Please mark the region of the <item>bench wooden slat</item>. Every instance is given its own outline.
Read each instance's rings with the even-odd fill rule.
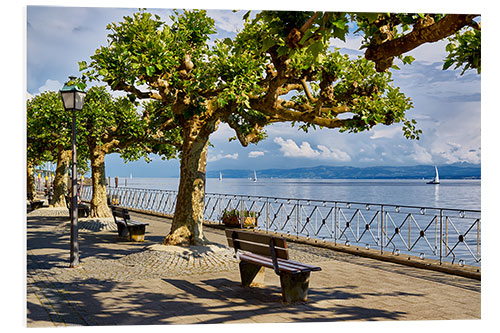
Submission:
[[[274,268],[271,258],[262,256],[256,256],[249,253],[240,253],[239,256],[240,256],[240,260],[248,262],[255,263],[268,268]],[[279,270],[282,271],[293,274],[302,273],[299,269],[291,267],[288,266],[283,264],[283,265],[278,264]]]
[[[269,245],[260,244],[256,243],[251,243],[237,239],[236,241],[238,246],[239,250],[247,251],[271,257],[271,251]],[[276,257],[284,259],[288,259],[288,252],[285,248],[275,247],[276,253]],[[235,247],[232,239],[227,237],[228,245],[231,247]]]
[[[142,222],[131,220],[126,222],[128,223],[126,224],[131,225],[146,225],[146,226],[150,224],[143,222]]]
[[[278,259],[278,267],[280,271],[287,271],[293,273],[300,273],[310,271],[318,271],[322,269],[316,266],[308,265],[289,260]],[[251,253],[240,253],[240,259],[243,255],[243,260],[251,261],[255,260],[261,262],[269,262],[268,268],[273,268],[272,258],[265,257]]]
[[[225,232],[227,238],[232,238],[232,234],[236,232],[236,238],[242,240],[254,243],[259,243],[269,247],[269,238],[272,237],[274,238],[276,247],[285,248],[287,247],[285,238],[278,237],[246,231],[231,229],[226,229]]]
[[[311,265],[298,262],[292,260],[288,260],[288,262],[294,264],[298,266],[302,266],[305,269],[310,269],[312,271],[321,271],[321,268],[318,266]],[[280,262],[280,259],[278,259],[278,262]]]

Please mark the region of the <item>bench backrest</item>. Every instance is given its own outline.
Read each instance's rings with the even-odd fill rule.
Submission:
[[[111,206],[112,213],[115,218],[115,222],[116,221],[116,217],[119,217],[125,220],[126,223],[130,219],[130,217],[128,209],[120,207],[115,206]]]
[[[253,253],[272,257],[270,244],[271,240],[274,242],[276,257],[283,259],[289,259],[289,256],[286,241],[284,238],[257,233],[232,229],[225,229],[228,245],[238,250],[248,251]]]

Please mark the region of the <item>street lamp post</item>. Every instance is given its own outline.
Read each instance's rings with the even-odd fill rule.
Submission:
[[[70,267],[77,267],[79,263],[78,232],[78,213],[77,190],[77,183],[76,166],[77,162],[76,143],[76,111],[80,111],[82,110],[86,93],[74,84],[66,83],[60,91],[65,110],[72,110],[72,184],[71,221],[70,244]],[[75,77],[70,77],[70,82],[74,81]]]

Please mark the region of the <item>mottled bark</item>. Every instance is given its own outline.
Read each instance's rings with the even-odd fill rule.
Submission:
[[[172,245],[179,245],[184,246],[204,244],[208,242],[203,234],[203,215],[205,199],[205,188],[206,172],[207,152],[209,135],[215,130],[215,123],[204,124],[195,117],[195,119],[186,121],[186,125],[183,128],[183,139],[182,154],[180,164],[180,179],[176,204],[171,230],[164,240],[163,244]]]
[[[90,217],[111,217],[112,213],[107,204],[106,186],[105,171],[105,165],[104,160],[106,155],[104,151],[98,148],[96,148],[91,151],[90,157],[91,163],[93,192],[91,202],[90,213]]]
[[[420,25],[415,25],[413,30],[402,37],[393,39],[389,38],[388,40],[381,43],[375,43],[367,47],[365,54],[366,59],[374,61],[376,64],[377,71],[381,72],[386,70],[392,66],[393,58],[414,49],[422,44],[436,42],[450,36],[465,26],[474,24],[473,19],[478,15],[449,14],[437,22],[430,22]]]
[[[69,169],[71,161],[72,155],[72,150],[67,150],[59,149],[58,154],[56,171],[53,186],[53,197],[50,203],[50,207],[66,207],[66,201],[65,197],[68,185],[67,182]]]
[[[29,198],[33,198],[33,200],[36,196],[36,192],[34,174],[34,166],[30,163],[28,163],[27,168],[27,197]]]

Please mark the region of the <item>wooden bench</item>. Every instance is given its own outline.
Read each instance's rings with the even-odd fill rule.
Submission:
[[[30,204],[31,209],[33,210],[38,209],[43,207],[44,202],[45,201],[36,199],[32,193],[28,193],[27,197]]]
[[[276,274],[280,276],[283,303],[303,302],[307,301],[307,296],[310,272],[313,271],[320,271],[321,267],[305,264],[290,260],[286,240],[283,238],[254,232],[244,231],[233,229],[226,229],[226,235],[229,246],[234,248],[239,262],[239,266],[242,285],[245,287],[263,284],[264,276],[264,268],[272,268]]]
[[[131,220],[130,215],[128,209],[121,207],[115,206],[111,206],[112,213],[114,218],[114,220],[118,227],[118,236],[132,241],[136,241],[140,242],[144,241],[145,228],[149,223],[140,222]]]
[[[90,207],[87,205],[79,202],[77,212],[78,210],[78,217],[88,217],[90,214]],[[67,208],[68,208],[70,216],[71,216],[71,202],[72,198],[69,196],[65,196]]]

